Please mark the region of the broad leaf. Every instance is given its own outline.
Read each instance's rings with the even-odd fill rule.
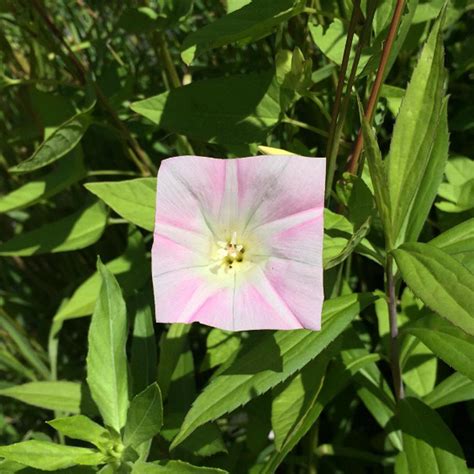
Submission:
[[[444,473],[455,474],[469,474],[461,448],[454,436],[439,415],[421,401],[413,398],[407,398],[399,402],[399,415],[403,438],[404,449],[410,474]]]
[[[133,227],[129,229],[128,238],[128,246],[124,253],[120,256],[105,264],[108,270],[115,275],[125,295],[129,295],[132,291],[141,289],[149,278],[149,261],[146,255],[145,246],[141,234],[137,229]],[[57,322],[89,315],[93,312],[96,301],[100,292],[101,280],[99,272],[96,272],[77,288],[70,299],[60,307],[53,319]]]
[[[0,446],[0,455],[8,460],[13,461],[38,469],[48,471],[54,471],[78,465],[95,465],[104,463],[106,458],[103,454],[92,449],[55,444],[50,442],[42,441],[31,440],[6,446]]]
[[[28,181],[27,183],[5,195],[0,197],[0,213],[3,213],[33,205],[39,201],[53,196],[80,179],[85,175],[85,171],[83,163],[82,151],[78,147],[66,157],[60,161],[57,168],[40,179]]]
[[[65,122],[50,134],[41,144],[36,150],[31,157],[8,170],[13,173],[25,173],[37,170],[63,157],[74,149],[78,144],[87,130],[92,120],[90,115],[93,105],[84,112],[81,112]]]
[[[467,334],[463,331],[442,318],[435,315],[430,315],[420,319],[404,328],[405,331],[417,337],[437,355],[453,368],[474,380],[474,366],[472,362],[474,359],[474,337]]]
[[[443,104],[445,73],[443,62],[442,28],[443,20],[439,19],[435,24],[424,47],[405,94],[395,125],[388,158],[386,163],[392,226],[391,231],[391,244],[395,245],[404,241],[405,237],[416,238],[420,230],[434,198],[434,187],[438,185],[441,179],[439,165],[446,161],[447,145],[447,134]],[[406,228],[409,224],[408,235]]]
[[[470,379],[457,371],[444,380],[433,389],[429,394],[424,397],[424,402],[435,409],[452,404],[470,400],[474,400],[474,380]]]
[[[105,423],[119,433],[126,421],[128,405],[128,381],[126,352],[125,348],[127,336],[127,320],[125,303],[122,296],[120,288],[114,276],[98,259],[98,269],[102,278],[102,284],[99,297],[92,317],[88,335],[89,348],[87,359],[87,381],[93,398],[97,405]]]
[[[262,73],[203,80],[194,82],[190,84],[132,104],[132,109],[166,130],[196,138],[204,141],[228,144],[259,143],[264,142],[270,129],[278,123],[281,111],[280,102],[280,88],[272,72]]]
[[[455,325],[462,329],[469,334],[474,335],[474,307],[472,303],[474,299],[474,275],[461,264],[445,252],[431,245],[418,243],[416,244],[406,244],[393,252],[403,278],[414,293],[429,307]]]
[[[142,443],[151,439],[160,431],[163,421],[163,410],[161,394],[158,384],[155,382],[133,398],[128,411],[127,421],[124,432],[124,444],[136,447]]]
[[[51,410],[72,413],[80,413],[81,389],[80,383],[64,381],[36,381],[0,389],[0,395],[12,398],[34,406]]]
[[[89,418],[83,415],[69,416],[71,417],[57,418],[48,422],[46,422],[58,431],[69,438],[87,441],[93,444],[102,451],[113,444],[112,436],[109,431]]]
[[[121,216],[130,222],[153,232],[154,226],[156,191],[156,178],[139,178],[132,180],[109,182],[88,183],[84,185],[89,191],[97,196],[116,212]]]
[[[22,233],[14,237],[8,241],[0,244],[0,255],[9,256],[26,256],[49,253],[65,252],[83,248],[93,244],[100,238],[106,226],[107,214],[104,206],[99,200],[66,217],[54,222],[46,224],[34,230]]]
[[[228,14],[221,18],[192,33],[186,37],[183,43],[181,56],[185,63],[190,64],[194,58],[211,49],[238,41],[249,42],[258,40],[272,33],[276,26],[303,11],[305,1],[302,0],[261,0],[250,3],[238,10]]]
[[[323,309],[322,331],[318,332],[303,330],[270,332],[262,333],[259,341],[234,361],[230,367],[212,381],[201,393],[186,416],[180,432],[173,442],[172,447],[176,446],[183,441],[199,426],[233,410],[258,395],[263,393],[284,380],[303,367],[325,349],[346,327],[350,322],[371,300],[370,296],[353,294],[325,302]]]

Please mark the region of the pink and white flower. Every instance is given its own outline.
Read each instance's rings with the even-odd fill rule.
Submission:
[[[162,162],[158,175],[156,216],[152,254],[152,270],[155,300],[156,321],[166,323],[187,323],[198,322],[226,330],[289,329],[306,328],[319,331],[323,293],[323,274],[322,259],[325,159],[294,156],[273,155],[234,159],[220,159],[191,156],[181,156],[167,159]]]

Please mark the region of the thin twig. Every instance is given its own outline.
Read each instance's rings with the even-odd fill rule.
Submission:
[[[404,389],[400,360],[398,335],[397,312],[397,299],[395,281],[393,273],[393,260],[391,256],[387,256],[386,277],[388,304],[390,335],[390,360],[393,382],[396,398],[398,400],[404,399]]]
[[[372,121],[374,112],[378,99],[381,87],[385,78],[385,71],[396,36],[405,4],[405,0],[397,0],[397,2],[391,22],[388,34],[383,49],[376,76],[367,105],[365,112],[365,116],[370,124]],[[354,150],[350,159],[348,167],[348,172],[355,174],[357,170],[359,160],[363,145],[363,139],[361,130],[360,128]]]
[[[336,160],[339,141],[335,137],[337,125],[342,98],[343,89],[351,52],[353,40],[355,34],[355,30],[360,14],[360,0],[355,0],[349,25],[338,81],[336,91],[335,99],[332,111],[326,153],[328,164],[328,168],[326,180],[326,198],[330,195],[336,167]]]

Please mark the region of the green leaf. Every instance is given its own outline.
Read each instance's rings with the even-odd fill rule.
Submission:
[[[272,404],[271,420],[275,437],[274,442],[278,451],[281,451],[284,446],[288,436],[292,434],[301,419],[315,401],[321,389],[326,371],[328,361],[325,353],[323,353],[305,366],[295,375],[274,389]]]
[[[105,207],[99,200],[86,206],[73,214],[54,222],[46,224],[34,230],[22,233],[14,237],[8,241],[0,244],[0,255],[9,256],[28,256],[49,253],[65,252],[84,248],[94,243],[99,240],[106,226],[107,218]]]
[[[261,143],[265,141],[268,131],[277,124],[281,115],[280,96],[280,89],[273,72],[201,80],[141,101],[132,103],[130,108],[164,129],[208,142],[230,144]]]
[[[361,357],[355,359],[344,367],[340,364],[331,365],[327,370],[322,388],[310,402],[297,423],[291,430],[286,437],[279,451],[275,451],[259,473],[260,474],[273,474],[289,453],[297,444],[313,425],[320,415],[325,407],[350,383],[351,377],[368,364],[374,363],[374,354],[365,354]]]
[[[105,265],[109,271],[115,275],[126,296],[132,293],[132,291],[141,289],[150,276],[149,269],[149,260],[146,256],[145,246],[140,232],[136,228],[130,227],[128,234],[128,245],[124,254],[109,262]],[[101,278],[99,272],[96,272],[77,288],[70,299],[60,307],[54,318],[55,322],[66,320],[89,315],[93,312],[95,303],[99,295],[101,283]]]
[[[474,381],[460,373],[455,372],[440,383],[428,394],[424,398],[424,402],[434,409],[440,408],[452,404],[470,400],[474,400]]]
[[[326,28],[321,25],[315,25],[309,22],[309,31],[314,42],[325,56],[338,65],[341,65],[343,57],[347,36],[347,32],[342,21],[336,18]],[[351,70],[353,61],[359,41],[358,35],[354,35],[349,60],[348,71]],[[362,52],[357,68],[357,74],[360,74],[364,69],[370,57],[370,54]]]
[[[40,179],[30,181],[6,195],[0,197],[0,213],[4,213],[30,206],[44,199],[48,199],[79,180],[85,175],[85,171],[83,163],[82,151],[78,148],[73,151],[59,163],[57,168]]]
[[[445,72],[443,64],[444,54],[442,39],[442,31],[443,17],[436,22],[424,47],[407,89],[394,127],[390,150],[386,165],[387,169],[388,191],[392,216],[391,241],[393,245],[403,242],[406,237],[414,239],[420,231],[434,198],[434,186],[438,185],[441,179],[439,165],[446,161],[447,141],[446,116],[443,103]],[[406,225],[410,226],[407,234]]]
[[[47,422],[53,428],[69,438],[87,441],[93,444],[103,452],[106,448],[113,444],[112,436],[109,431],[89,418],[83,415],[76,415],[67,417],[55,419]]]
[[[142,443],[149,440],[160,432],[163,422],[163,410],[161,394],[158,384],[155,382],[133,398],[130,404],[124,434],[124,443],[126,446],[130,445],[136,447]]]
[[[73,413],[80,413],[81,391],[80,383],[64,381],[36,381],[0,389],[0,395],[9,397],[37,407],[58,411]]]
[[[125,303],[119,286],[114,276],[98,259],[98,269],[102,278],[102,284],[99,297],[92,317],[88,335],[89,349],[87,356],[87,381],[93,398],[97,405],[105,423],[119,433],[126,421],[128,405],[128,381],[126,352],[125,348],[127,336],[127,320]]]
[[[154,230],[156,190],[156,178],[140,178],[124,181],[108,182],[88,183],[83,186],[97,196],[116,212],[121,216],[130,222],[150,231]]]
[[[462,329],[469,334],[474,335],[474,307],[472,303],[474,299],[474,275],[461,264],[446,253],[429,244],[415,243],[417,244],[406,244],[393,252],[403,278],[415,294],[429,307],[455,325]]]
[[[417,337],[437,355],[453,368],[474,380],[474,367],[472,363],[474,356],[474,337],[467,334],[463,331],[442,318],[433,314],[422,318],[404,328],[404,331]]]
[[[221,330],[217,328],[212,328],[208,335],[206,342],[207,350],[203,361],[201,365],[201,370],[206,370],[214,368],[224,363],[234,355],[240,346],[240,337],[233,332]]]
[[[47,137],[36,150],[31,157],[8,170],[12,173],[26,173],[34,171],[50,164],[60,159],[73,150],[78,144],[87,130],[92,121],[90,113],[93,107],[93,105],[84,112],[77,114],[62,124]]]
[[[263,393],[284,380],[303,367],[325,349],[346,327],[350,322],[371,300],[370,296],[354,294],[326,301],[323,308],[322,330],[318,332],[304,330],[282,331],[263,333],[260,341],[234,360],[230,367],[212,381],[201,393],[186,416],[180,432],[172,443],[171,449],[186,439],[196,428],[229,412],[258,395]]]
[[[405,216],[406,227],[399,240],[404,241],[416,241],[428,217],[429,213],[437,194],[439,186],[443,177],[443,171],[448,157],[449,139],[447,116],[447,100],[445,99],[442,106],[439,119],[435,133],[434,142],[430,151],[427,164],[413,198],[412,204],[406,217]]]
[[[386,238],[386,246],[391,247],[392,231],[392,213],[390,201],[389,188],[386,166],[381,154],[374,132],[365,117],[359,103],[360,114],[362,123],[362,129],[364,141],[364,148],[367,159],[371,179],[374,189],[374,197],[379,214],[382,221]]]
[[[303,10],[305,1],[300,0],[261,0],[251,3],[236,11],[232,12],[196,31],[187,36],[183,43],[181,56],[184,62],[189,65],[196,57],[214,48],[238,41],[248,43],[262,38],[272,33],[276,26],[298,14]]]
[[[449,229],[430,241],[429,244],[437,247],[450,255],[465,266],[472,272],[474,272],[474,218],[471,218]]]
[[[151,463],[135,463],[132,470],[132,474],[152,474],[156,473],[161,474],[228,474],[226,471],[216,468],[194,466],[185,462],[172,460],[170,461],[158,461]]]
[[[40,470],[53,471],[70,467],[77,465],[97,465],[105,462],[105,458],[103,454],[92,449],[68,446],[56,444],[44,441],[31,440],[6,446],[0,446],[0,456],[4,457],[8,460],[17,462]]]
[[[445,212],[454,213],[462,212],[470,209],[474,207],[474,162],[469,158],[461,156],[456,156],[449,159],[446,165],[445,172],[447,182],[443,182],[439,187],[438,192],[439,196],[444,199],[436,204],[437,208]]]
[[[149,302],[153,299],[151,292],[146,291],[141,293],[134,299],[135,307],[135,315],[133,327],[133,335],[131,347],[131,372],[133,379],[133,393],[135,394],[140,392],[157,380],[157,349],[156,345],[152,309]]]
[[[403,435],[403,443],[410,474],[442,473],[457,474],[468,474],[466,463],[460,446],[454,436],[439,415],[421,401],[413,398],[407,398],[399,402],[399,411],[400,423]]]

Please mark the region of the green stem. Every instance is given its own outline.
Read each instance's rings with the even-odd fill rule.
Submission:
[[[404,387],[402,377],[402,372],[400,362],[400,356],[398,334],[399,336],[397,320],[397,301],[396,286],[393,271],[393,258],[390,254],[387,258],[386,273],[386,290],[388,301],[389,322],[390,332],[390,360],[392,376],[396,399],[400,400],[404,398]]]

